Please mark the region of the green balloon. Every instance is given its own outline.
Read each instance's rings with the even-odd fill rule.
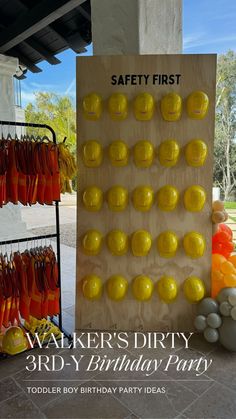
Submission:
[[[207,323],[209,327],[210,325],[210,327],[215,329],[220,327],[222,323],[222,320],[220,315],[216,313],[210,313],[207,317]]]
[[[222,315],[227,317],[231,315],[230,314],[232,308],[230,304],[226,301],[223,301],[220,305],[220,312]]]
[[[211,313],[217,313],[219,312],[219,308],[218,304],[214,299],[210,298],[204,298],[197,306],[197,314],[200,314],[206,316]]]
[[[230,288],[229,287],[221,289],[216,298],[219,303],[221,303],[225,301],[227,301],[229,296],[233,296],[236,295],[236,288]]]
[[[219,333],[218,330],[214,329],[210,327],[207,327],[204,332],[204,336],[206,340],[210,343],[214,343],[218,341],[219,337]]]
[[[230,317],[225,317],[221,326],[219,329],[220,343],[228,350],[236,352],[236,321],[234,320]]]
[[[206,317],[202,315],[198,315],[195,319],[194,324],[195,328],[199,331],[204,331],[207,326],[206,319]]]

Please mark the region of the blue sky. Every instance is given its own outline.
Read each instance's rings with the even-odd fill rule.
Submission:
[[[223,53],[230,49],[236,50],[236,0],[183,0],[183,53]],[[75,99],[75,59],[76,55],[72,50],[68,50],[58,55],[62,63],[53,67],[45,61],[39,64],[43,71],[42,73],[34,74],[28,71],[27,74],[27,79],[22,82],[22,100],[23,106],[34,100],[34,92],[41,91],[52,91],[64,95],[70,95],[73,100]],[[92,46],[90,45],[85,55],[92,55]]]

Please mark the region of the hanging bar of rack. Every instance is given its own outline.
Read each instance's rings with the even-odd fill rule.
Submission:
[[[17,244],[23,242],[33,241],[38,240],[47,239],[57,237],[57,234],[55,233],[53,234],[49,234],[43,235],[33,236],[22,238],[17,239],[7,240],[0,241],[0,246],[3,245],[12,244],[16,243]]]
[[[60,291],[60,297],[59,302],[60,312],[58,318],[58,325],[61,331],[70,339],[70,335],[63,330],[62,323],[62,312],[61,289],[61,263],[60,240],[60,233],[59,210],[59,201],[55,201],[55,207],[56,229],[56,233],[47,235],[37,236],[27,238],[23,238],[11,240],[7,243],[4,241],[0,242],[0,245],[3,244],[19,243],[20,242],[38,240],[40,239],[56,237],[57,252],[58,270],[58,275]],[[52,127],[46,124],[41,124],[25,122],[8,121],[0,120],[0,126],[10,126],[17,127],[15,126],[22,127],[27,127],[47,129],[51,132],[52,136],[52,140],[54,144],[57,144],[56,139],[56,134]],[[53,318],[52,321],[57,324]]]

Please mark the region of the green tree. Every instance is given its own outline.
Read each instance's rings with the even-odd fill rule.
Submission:
[[[57,142],[63,141],[66,136],[67,137],[66,141],[72,152],[75,152],[76,146],[76,121],[75,110],[72,102],[70,98],[66,96],[60,96],[54,93],[37,92],[39,93],[35,93],[35,103],[29,103],[25,109],[26,121],[36,123],[47,124],[51,126],[55,131],[57,136]],[[28,130],[29,134],[33,132],[33,130]],[[44,131],[44,134],[48,135],[48,131]],[[38,132],[42,133],[42,129]]]
[[[214,163],[214,182],[215,186],[220,186],[222,192],[226,201],[232,198],[231,197],[236,185],[236,53],[233,51],[229,51],[225,54],[220,55],[218,59],[217,74],[216,99],[216,121],[215,134]]]

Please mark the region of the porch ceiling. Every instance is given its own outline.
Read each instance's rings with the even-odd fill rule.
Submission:
[[[41,68],[37,64],[46,59],[52,66],[61,62],[55,55],[69,48],[78,53],[86,52],[86,46],[91,43],[91,17],[90,0],[0,0],[0,53],[11,56],[17,57],[22,65],[34,73],[41,72]],[[24,74],[18,78],[26,78]]]

